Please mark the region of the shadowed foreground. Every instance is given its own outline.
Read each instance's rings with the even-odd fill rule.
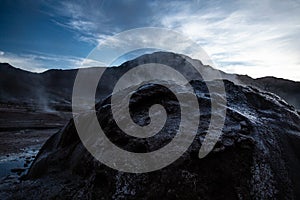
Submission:
[[[94,159],[84,147],[78,137],[74,124],[72,120],[58,133],[52,136],[41,149],[27,175],[21,183],[1,188],[1,195],[13,199],[112,199],[155,199],[159,198],[172,199],[176,198],[183,199],[295,199],[299,198],[299,184],[300,180],[297,170],[299,169],[300,121],[299,113],[275,95],[263,92],[253,88],[238,86],[229,81],[225,81],[228,102],[226,122],[223,130],[223,134],[211,153],[203,159],[198,159],[198,152],[207,130],[210,117],[210,101],[205,84],[201,81],[191,81],[196,92],[200,107],[201,118],[198,133],[193,143],[187,152],[174,163],[158,171],[141,174],[134,174],[119,172],[109,168]],[[163,130],[151,138],[134,140],[121,132],[112,119],[110,110],[109,97],[97,105],[99,121],[109,139],[122,148],[134,152],[147,152],[155,150],[168,143],[176,133],[174,129],[180,121],[179,112],[179,104],[166,89],[158,85],[149,84],[138,89],[131,99],[130,105],[133,118],[141,125],[149,123],[148,108],[155,103],[161,103],[167,109],[168,119]],[[116,95],[121,98],[127,91],[123,91]],[[84,117],[89,118],[88,113]]]

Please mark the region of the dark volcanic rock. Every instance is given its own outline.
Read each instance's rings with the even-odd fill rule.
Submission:
[[[253,88],[239,86],[224,80],[227,94],[227,114],[223,134],[210,154],[202,159],[198,158],[199,149],[207,131],[211,112],[209,95],[205,84],[201,81],[192,81],[191,83],[196,91],[200,107],[201,118],[198,133],[188,151],[175,162],[160,170],[148,173],[135,174],[116,171],[95,160],[82,144],[78,136],[72,119],[59,133],[52,136],[43,146],[22,183],[13,186],[14,192],[10,193],[11,188],[4,193],[12,199],[142,199],[299,199],[300,178],[298,174],[300,167],[299,157],[300,133],[300,118],[298,113],[290,106],[273,94],[263,92]],[[164,105],[168,114],[168,118],[164,128],[155,136],[145,139],[135,139],[124,134],[116,125],[111,115],[109,97],[97,105],[98,117],[107,137],[120,147],[129,151],[140,152],[147,152],[155,150],[168,143],[174,136],[174,129],[180,121],[179,110],[179,104],[169,91],[159,85],[149,84],[138,89],[131,99],[131,115],[134,121],[140,125],[149,123],[149,117],[146,110],[152,105],[158,103]],[[116,94],[118,99],[127,94],[126,90]],[[84,114],[85,118],[89,118],[89,114]],[[187,104],[182,106],[192,106]],[[194,112],[198,112],[197,107]]]
[[[23,168],[14,168],[10,170],[12,171],[10,172],[18,173],[23,172],[27,169]]]
[[[263,77],[261,78],[253,79],[248,76],[240,75],[236,77],[243,83],[247,85],[250,85],[261,89],[262,90],[271,92],[278,95],[288,102],[291,105],[298,109],[300,108],[300,100],[299,102],[300,96],[300,83],[298,82],[293,81],[280,78],[272,77]]]

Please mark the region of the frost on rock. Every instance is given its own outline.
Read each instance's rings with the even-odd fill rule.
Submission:
[[[256,159],[254,159],[254,164],[251,169],[252,177],[250,183],[252,187],[251,195],[253,195],[254,199],[260,200],[261,199],[270,199],[275,197],[277,192],[274,185],[273,173],[269,165],[260,160],[258,163]]]
[[[128,179],[128,177],[126,177],[126,174],[119,172],[121,173],[117,173],[115,177],[116,181],[116,190],[112,197],[112,199],[120,200],[123,199],[127,199],[135,195],[136,191],[134,190],[136,189],[131,187],[134,185],[135,185],[135,179],[133,178]]]

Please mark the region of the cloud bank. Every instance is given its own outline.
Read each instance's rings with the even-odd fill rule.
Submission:
[[[281,1],[277,0],[248,1],[234,0],[223,1],[219,0],[205,1],[196,0],[192,1],[167,1],[159,0],[149,1],[131,0],[109,1],[105,0],[99,1],[89,0],[87,1],[60,1],[59,3],[51,1],[44,1],[44,11],[55,24],[62,29],[73,32],[76,40],[91,44],[95,47],[103,42],[110,36],[130,29],[144,27],[155,27],[168,28],[179,32],[198,43],[209,55],[217,68],[229,73],[247,74],[253,77],[273,76],[300,81],[300,75],[299,71],[300,61],[300,0]],[[76,68],[83,58],[75,58],[71,54],[70,58],[62,57]],[[132,41],[143,39],[137,35]],[[37,62],[36,67],[41,63]]]
[[[49,69],[48,66],[51,65],[53,70],[54,69],[61,69],[66,67],[67,66],[71,66],[68,68],[77,68],[98,67],[102,67],[105,65],[104,64],[100,62],[95,60],[76,57],[66,56],[61,56],[46,54],[37,53],[29,54],[15,54],[13,53],[0,51],[0,62],[4,63],[8,63],[15,67],[28,71],[39,73],[43,72]]]

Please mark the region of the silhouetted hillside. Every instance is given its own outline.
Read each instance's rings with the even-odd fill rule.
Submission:
[[[0,102],[26,103],[35,104],[42,107],[47,107],[53,109],[65,109],[70,106],[73,85],[75,77],[76,77],[77,69],[71,70],[51,70],[41,73],[33,73],[16,68],[6,63],[0,63]],[[200,61],[192,59],[186,56],[165,52],[155,52],[157,53],[143,55],[131,61],[125,62],[119,67],[113,67],[106,70],[107,77],[103,77],[106,89],[102,87],[102,91],[97,93],[97,100],[103,99],[107,95],[106,91],[110,90],[111,83],[118,79],[119,75],[132,68],[141,64],[152,63],[159,63],[171,66],[185,72],[189,77],[193,77],[193,71],[184,70],[189,63],[187,62],[193,62],[194,65],[200,66],[201,74],[205,75],[208,79],[210,72],[216,70],[209,66],[203,65]],[[242,84],[254,86],[262,90],[268,91],[277,94],[289,103],[297,108],[300,108],[300,104],[298,100],[300,97],[300,83],[298,82],[271,77],[267,77],[255,79],[248,76],[231,74],[227,74],[221,71],[220,72],[223,78],[231,81],[237,84]],[[195,75],[195,79],[200,78]],[[93,70],[93,68],[89,68],[88,70]],[[113,76],[108,75],[113,73]]]

